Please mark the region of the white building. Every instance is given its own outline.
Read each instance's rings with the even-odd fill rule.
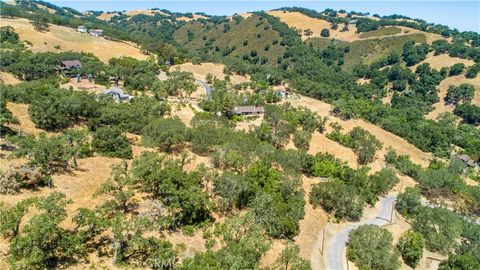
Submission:
[[[103,35],[103,30],[101,29],[93,29],[89,30],[90,35],[97,37],[99,37]]]
[[[88,30],[85,26],[81,25],[83,26],[78,26],[77,31],[83,33],[87,33]]]

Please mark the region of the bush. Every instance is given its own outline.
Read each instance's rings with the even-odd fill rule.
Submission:
[[[363,225],[353,230],[349,234],[349,240],[347,248],[347,258],[355,263],[356,266],[360,269],[376,269],[391,270],[400,268],[399,255],[392,247],[392,235],[387,230],[374,225]]]
[[[180,119],[176,118],[169,118],[165,119],[158,119],[152,122],[146,126],[142,129],[142,141],[144,145],[152,147],[159,147],[160,150],[170,152],[172,149],[172,147],[188,140],[189,132],[186,126]]]
[[[476,125],[480,125],[480,107],[475,105],[467,104],[462,104],[457,106],[454,110],[454,114],[455,114],[463,118],[463,121],[468,124]]]
[[[449,76],[454,76],[458,75],[462,73],[465,67],[466,66],[462,63],[458,63],[456,64],[455,64],[451,67],[449,72]]]
[[[406,190],[398,195],[395,206],[402,216],[408,217],[412,217],[418,214],[420,210],[421,206],[421,194],[419,189],[417,188],[407,187]]]
[[[314,185],[310,195],[310,202],[314,207],[321,206],[325,211],[334,215],[337,219],[341,220],[345,219],[351,221],[357,220],[362,216],[364,204],[364,200],[357,193],[356,189],[353,187],[345,185],[344,183],[338,180],[334,180]]]
[[[423,255],[423,250],[425,243],[423,236],[419,233],[415,232],[410,229],[401,235],[397,248],[400,252],[402,257],[406,264],[413,268],[415,268],[418,264]]]
[[[447,104],[451,104],[468,103],[472,100],[475,94],[475,89],[473,85],[469,84],[461,84],[461,85],[457,87],[452,85],[448,87],[447,94],[445,97],[445,101]]]
[[[93,135],[92,146],[94,151],[102,155],[109,157],[114,157],[123,158],[127,159],[132,157],[132,151],[131,147],[127,138],[118,127],[99,127]]]
[[[323,37],[329,37],[330,35],[329,29],[324,28],[323,30],[322,28],[320,35]]]

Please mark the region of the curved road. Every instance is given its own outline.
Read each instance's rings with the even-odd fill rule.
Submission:
[[[388,196],[380,199],[380,209],[377,217],[361,222],[351,225],[346,228],[332,237],[329,241],[327,247],[325,262],[325,269],[338,270],[344,269],[344,263],[346,262],[345,255],[345,248],[348,241],[348,236],[350,231],[362,225],[369,224],[377,225],[382,226],[389,223],[390,217],[392,211],[393,205],[396,199],[396,196]]]
[[[204,81],[196,79],[197,82],[202,85],[205,90],[206,94],[207,99],[209,97],[210,97],[212,90],[208,83],[207,83]]]

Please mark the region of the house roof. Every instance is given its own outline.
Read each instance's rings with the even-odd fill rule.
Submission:
[[[64,67],[67,68],[81,68],[82,66],[81,62],[78,60],[66,60],[61,62]]]
[[[233,109],[233,113],[237,114],[250,113],[262,113],[264,112],[264,108],[263,107],[249,106],[238,106]]]
[[[471,159],[468,155],[462,154],[464,155],[458,155],[457,158],[465,162],[467,165],[472,166],[475,164],[475,161]]]
[[[124,93],[123,90],[117,87],[113,87],[108,89],[103,92],[108,95],[112,95],[113,94],[117,95],[121,98],[130,98],[131,96],[127,94]]]

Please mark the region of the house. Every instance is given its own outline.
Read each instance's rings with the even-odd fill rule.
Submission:
[[[275,89],[274,94],[277,96],[281,98],[288,98],[289,94],[289,92],[285,90],[279,89],[281,90],[276,90]]]
[[[239,107],[234,107],[233,111],[232,109],[232,114],[237,115],[255,115],[262,114],[264,113],[264,109],[263,107],[249,106],[237,106]]]
[[[101,29],[90,29],[89,31],[90,35],[97,37],[99,37],[103,35],[103,30]]]
[[[61,61],[60,65],[60,69],[63,70],[81,69],[82,67],[82,65],[80,61],[78,60],[64,60],[66,61]]]
[[[358,20],[356,19],[350,19],[348,22],[348,23],[354,25],[352,24],[356,24]]]
[[[471,167],[475,167],[479,165],[467,155],[463,154],[462,155],[458,155],[455,157],[462,161],[468,166]]]
[[[111,96],[116,102],[120,102],[127,101],[131,100],[134,96],[129,95],[124,93],[120,88],[116,87],[113,87],[106,90],[105,90],[104,94]]]
[[[88,31],[88,29],[86,27],[82,25],[83,26],[78,26],[77,31],[83,33],[87,33]]]

